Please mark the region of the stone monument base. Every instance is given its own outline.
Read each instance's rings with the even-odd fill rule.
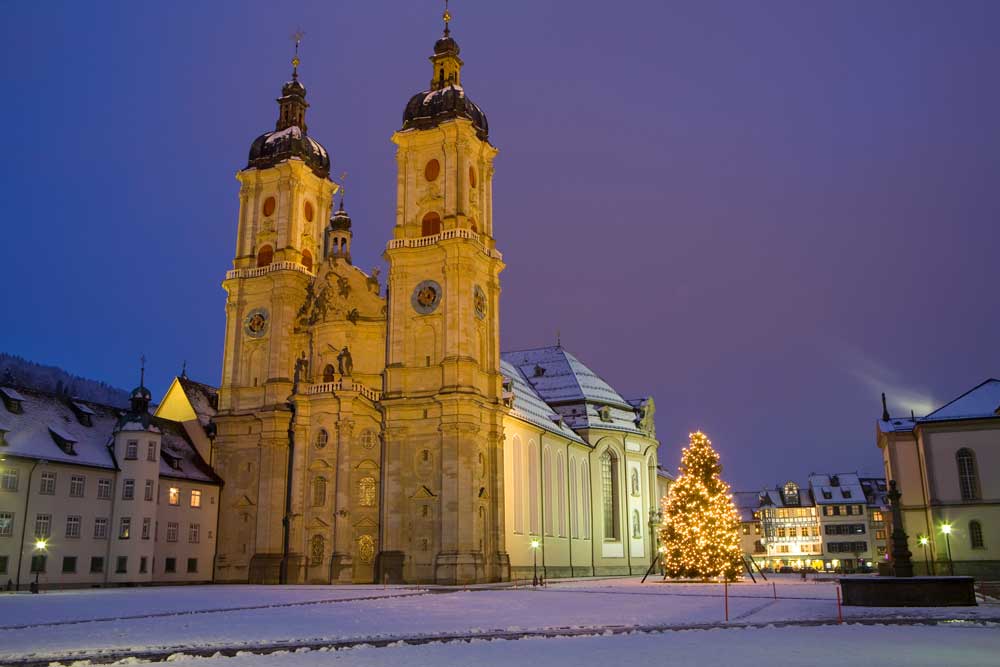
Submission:
[[[844,606],[909,607],[977,606],[973,577],[893,577],[880,576],[876,577],[845,577],[840,580]]]

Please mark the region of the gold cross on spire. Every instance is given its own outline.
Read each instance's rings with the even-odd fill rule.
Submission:
[[[300,28],[289,37],[293,40],[295,47],[294,55],[292,60],[293,68],[293,79],[297,79],[297,68],[300,64],[300,60],[298,54],[299,46],[305,34]]]
[[[452,16],[449,10],[449,0],[445,0],[445,9],[442,17],[445,24],[445,35],[448,35],[450,33],[450,29],[449,24],[452,19]]]

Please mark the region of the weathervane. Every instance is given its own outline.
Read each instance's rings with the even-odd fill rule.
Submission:
[[[140,380],[140,387],[144,386],[144,374],[145,368],[146,358],[143,353],[140,358],[141,365]]]
[[[295,47],[294,56],[292,60],[293,68],[293,80],[297,80],[297,68],[300,64],[300,60],[298,54],[299,46],[305,34],[300,28],[289,37],[293,40]]]
[[[348,175],[348,171],[345,171],[340,174],[339,180],[340,192],[341,195],[340,208],[339,210],[344,210],[344,199],[346,188],[345,182]]]

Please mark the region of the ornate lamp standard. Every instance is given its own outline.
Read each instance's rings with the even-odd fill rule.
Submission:
[[[929,538],[925,535],[921,535],[918,539],[919,543],[923,548],[924,553],[925,557],[925,566],[926,574],[931,575],[931,569],[929,563],[928,552]]]
[[[950,544],[950,535],[952,531],[952,525],[949,523],[943,523],[940,530],[944,533],[946,539],[947,553],[948,553],[949,569],[950,576],[954,576],[954,571],[952,555]]]
[[[537,566],[537,554],[540,547],[540,542],[537,540],[533,540],[529,543],[533,553],[533,570],[534,574],[533,579],[533,586],[538,586],[540,582],[538,575]]]
[[[31,587],[31,592],[35,594],[39,593],[39,578],[42,568],[42,564],[40,561],[35,569],[35,579]],[[47,541],[44,539],[37,539],[34,546],[35,551],[40,552],[40,555],[44,557],[44,555],[47,549]]]

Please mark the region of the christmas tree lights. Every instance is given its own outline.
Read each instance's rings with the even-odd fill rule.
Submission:
[[[718,455],[705,435],[699,431],[690,435],[690,444],[683,451],[678,476],[661,502],[663,513],[663,525],[661,529],[662,563],[666,576],[705,579],[722,576],[730,580],[736,579],[742,572],[742,557],[739,534],[739,517],[728,485],[720,478],[721,468]]]

